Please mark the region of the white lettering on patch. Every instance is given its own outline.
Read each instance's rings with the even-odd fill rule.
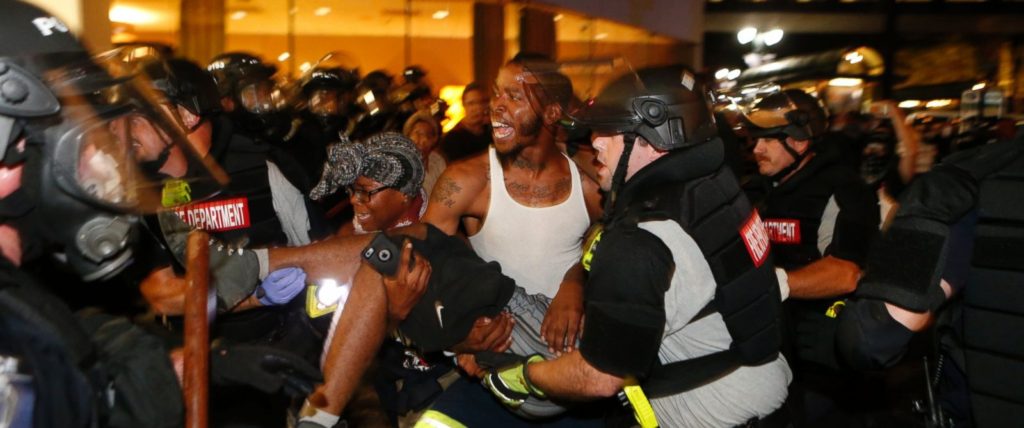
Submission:
[[[801,243],[801,238],[800,221],[795,219],[767,219],[765,225],[771,242],[777,244],[797,244]]]
[[[755,267],[759,267],[766,261],[770,248],[769,239],[762,221],[757,211],[755,209],[749,218],[740,229],[740,233]]]
[[[192,204],[175,209],[176,214],[184,221],[194,227],[208,231],[217,232],[250,227],[250,219],[247,198],[235,198],[231,199]]]
[[[53,34],[55,30],[66,34],[69,30],[65,24],[55,17],[50,16],[48,17],[41,17],[33,19],[32,22],[43,36],[49,36]]]

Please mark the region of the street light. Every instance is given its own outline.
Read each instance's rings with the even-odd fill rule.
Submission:
[[[778,28],[774,28],[763,32],[754,27],[745,27],[737,32],[737,39],[739,43],[743,45],[752,44],[752,51],[744,56],[744,60],[749,67],[755,67],[771,61],[775,58],[774,54],[768,53],[766,47],[773,46],[781,42],[784,36],[784,31]]]
[[[758,34],[758,30],[753,27],[745,27],[737,32],[737,39],[739,43],[744,45],[754,41]]]
[[[784,36],[784,30],[776,28],[764,32],[760,32],[757,28],[751,27],[745,27],[737,32],[737,39],[740,44],[745,45],[753,42],[756,50],[765,46],[772,46],[781,42]]]
[[[764,33],[763,32],[764,42],[766,46],[772,46],[780,42],[784,35],[784,31],[780,29],[776,28]]]

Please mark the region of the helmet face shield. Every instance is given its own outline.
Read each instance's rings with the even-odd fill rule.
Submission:
[[[133,77],[108,77],[106,85],[91,89],[73,85],[64,85],[56,94],[62,105],[59,124],[47,127],[47,148],[52,151],[53,172],[58,185],[66,192],[79,199],[122,212],[150,212],[213,196],[226,180],[223,172],[197,152],[188,141],[181,120],[168,102],[155,97],[155,93]],[[189,187],[188,198],[177,197],[172,204],[162,195],[167,187]]]
[[[332,116],[340,114],[341,95],[337,89],[320,88],[311,92],[308,98],[308,110],[315,115],[322,116]]]
[[[259,80],[242,87],[239,92],[239,99],[244,109],[250,113],[259,114],[271,113],[283,110],[287,103],[287,98],[272,80]]]
[[[791,137],[797,140],[810,140],[824,132],[827,122],[827,111],[818,99],[798,89],[789,89],[770,94],[759,100],[754,106],[744,113],[742,122],[745,126],[748,135],[754,138],[777,138],[783,135]]]
[[[705,92],[696,75],[683,65],[660,66],[635,70],[625,60],[612,60],[590,64],[580,72],[570,73],[584,76],[583,84],[598,95],[592,95],[576,109],[571,109],[566,117],[573,126],[587,128],[599,134],[637,134],[660,150],[669,150],[706,141],[715,136],[717,131],[710,109],[710,94]]]

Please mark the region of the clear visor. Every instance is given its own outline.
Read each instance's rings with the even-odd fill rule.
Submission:
[[[386,100],[386,96],[379,96],[372,90],[366,87],[358,88],[356,103],[363,111],[372,116],[382,113],[387,110]]]
[[[341,98],[339,91],[332,89],[317,89],[312,92],[308,99],[308,110],[315,115],[322,116],[329,116],[338,115],[340,110]]]
[[[792,109],[784,108],[760,108],[750,110],[745,116],[746,120],[756,127],[766,129],[783,127],[789,124],[786,114]]]
[[[252,113],[258,114],[271,113],[283,110],[287,103],[287,97],[281,89],[277,87],[273,81],[267,80],[262,80],[257,82],[244,86],[239,93],[239,97],[243,108]]]
[[[226,176],[218,166],[197,152],[189,142],[182,124],[171,104],[131,76],[113,78],[100,71],[100,76],[90,79],[93,84],[106,80],[106,84],[90,87],[68,85],[59,89],[58,94],[62,104],[61,133],[54,147],[53,162],[57,182],[70,193],[82,199],[121,211],[148,213],[208,198],[218,193],[227,181]]]
[[[572,80],[575,96],[579,101],[570,105],[565,117],[565,124],[571,128],[589,128],[599,131],[605,128],[617,130],[633,125],[636,121],[623,113],[625,108],[616,97],[604,97],[613,101],[597,98],[614,84],[619,92],[627,94],[644,94],[647,90],[630,62],[621,58],[607,58],[592,60],[567,61],[560,64],[560,71]]]
[[[732,101],[741,117],[740,126],[749,136],[765,136],[779,133],[780,129],[790,124],[786,114],[798,108],[788,96],[780,98],[778,102],[766,103],[761,101],[780,91],[781,87],[776,84],[769,83],[758,87],[743,88],[743,94]]]

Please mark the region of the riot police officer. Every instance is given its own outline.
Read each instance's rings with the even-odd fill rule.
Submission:
[[[251,138],[273,142],[279,141],[290,132],[292,125],[288,99],[285,92],[278,86],[273,77],[277,70],[275,66],[263,63],[257,56],[241,52],[230,52],[219,55],[212,60],[207,69],[213,76],[219,90],[225,110],[240,128],[236,131],[245,133]]]
[[[129,77],[114,78],[94,63],[63,22],[47,12],[20,1],[4,0],[1,30],[6,44],[0,50],[0,236],[0,384],[4,384],[3,421],[17,427],[128,426],[180,426],[183,416],[181,391],[165,344],[123,319],[95,313],[72,314],[64,303],[45,290],[58,284],[41,284],[21,266],[50,252],[86,280],[103,280],[119,274],[131,263],[139,212],[160,208],[160,191],[165,185],[162,173],[184,166],[147,163],[165,150],[148,151],[155,142],[186,158],[199,159],[183,137],[178,123]],[[211,362],[213,380],[242,382],[272,391],[288,385],[308,385],[316,372],[287,354],[259,347],[224,347]],[[213,175],[203,167],[175,173],[176,177],[199,188],[212,188]],[[138,130],[153,130],[159,141],[140,141]]]
[[[827,111],[818,99],[796,88],[770,94],[758,102],[744,117],[751,137],[757,139],[753,151],[764,186],[758,190],[767,193],[758,205],[768,232],[785,295],[787,295],[788,334],[796,354],[789,357],[794,367],[795,381],[789,400],[799,418],[793,422],[814,424],[818,417],[844,407],[864,403],[854,385],[858,385],[860,380],[839,370],[834,347],[835,317],[844,297],[854,290],[872,237],[877,233],[880,218],[876,195],[853,171],[840,165],[837,144],[826,137]]]
[[[938,318],[939,350],[938,373],[929,377],[938,399],[928,417],[929,426],[963,426],[996,427],[1018,425],[1024,418],[1024,391],[1017,380],[1024,371],[1024,338],[1021,334],[1022,306],[1020,285],[1024,264],[1024,227],[1020,226],[1024,213],[1019,202],[1024,196],[1024,138],[993,144],[950,156],[930,171],[918,177],[904,192],[895,218],[869,257],[866,276],[861,280],[856,296],[842,313],[837,345],[848,363],[863,370],[890,367],[900,361],[914,332],[922,331]]]
[[[217,199],[203,205],[191,205],[177,211],[188,224],[206,229],[223,242],[235,246],[302,245],[319,236],[316,210],[310,212],[311,205],[304,195],[310,186],[305,173],[294,159],[264,138],[246,129],[247,118],[255,120],[252,112],[239,112],[242,107],[233,103],[247,97],[239,94],[252,92],[252,96],[260,96],[268,83],[270,69],[259,64],[254,57],[242,54],[225,54],[211,63],[212,76],[222,76],[215,86],[213,79],[186,60],[175,60],[164,63],[157,62],[145,68],[157,90],[162,91],[181,106],[195,104],[196,112],[189,112],[198,125],[188,135],[211,147],[210,152],[230,178],[228,186]],[[241,215],[231,217],[230,221],[208,221],[216,211],[236,207]],[[220,102],[214,102],[215,94],[211,92],[216,87],[223,96]]]
[[[375,70],[370,72],[361,80],[356,89],[356,103],[359,113],[356,118],[356,123],[349,137],[354,141],[359,141],[378,133],[388,131],[400,132],[403,124],[396,116],[398,112],[390,96],[393,85],[393,78],[384,70]]]
[[[349,133],[354,112],[355,88],[358,82],[358,77],[353,71],[339,67],[313,67],[304,78],[301,85],[301,92],[306,104],[299,114],[300,124],[293,134],[283,144],[283,149],[297,159],[308,177],[310,183],[315,183],[319,180],[327,158],[327,148],[328,144],[340,141]]]

